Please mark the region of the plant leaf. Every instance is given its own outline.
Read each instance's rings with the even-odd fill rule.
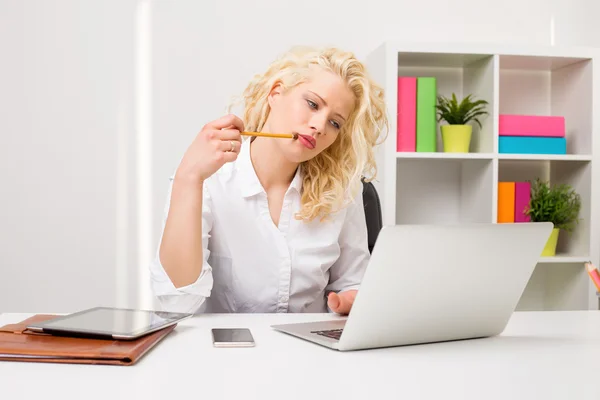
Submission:
[[[471,121],[476,122],[481,129],[480,117],[488,114],[484,107],[489,103],[487,101],[482,99],[478,100],[473,100],[473,96],[471,93],[465,97],[459,102],[455,93],[452,93],[450,98],[438,95],[436,107],[437,111],[438,121],[445,120],[448,124],[455,125],[464,125]]]
[[[530,201],[525,213],[530,216],[532,222],[552,222],[556,228],[564,230],[571,233],[579,221],[579,214],[581,207],[581,199],[579,194],[575,192],[571,186],[566,184],[557,184],[551,185],[547,182],[542,181],[538,178],[533,182],[531,182]]]

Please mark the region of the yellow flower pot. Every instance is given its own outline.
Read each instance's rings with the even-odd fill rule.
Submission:
[[[556,252],[557,242],[560,228],[554,228],[552,231],[550,236],[542,252],[542,256],[545,257],[555,256]]]
[[[443,125],[440,127],[442,136],[444,152],[463,153],[468,153],[470,145],[472,132],[472,125]]]

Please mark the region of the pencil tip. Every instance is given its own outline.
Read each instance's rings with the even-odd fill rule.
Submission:
[[[591,262],[586,262],[585,264],[586,268],[590,271],[596,268],[595,267]]]

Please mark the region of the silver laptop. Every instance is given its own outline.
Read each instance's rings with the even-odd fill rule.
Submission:
[[[488,337],[501,334],[514,311],[539,259],[553,227],[552,223],[504,223],[500,224],[436,225],[408,225],[386,226],[380,231],[368,266],[350,314],[331,321],[271,325],[274,329],[324,346],[343,351]]]

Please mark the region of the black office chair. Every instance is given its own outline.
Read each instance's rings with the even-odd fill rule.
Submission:
[[[362,181],[363,183],[363,199],[368,235],[368,247],[371,254],[377,238],[377,237],[383,225],[382,220],[382,211],[379,197],[375,187],[371,182],[366,182],[363,177]]]

